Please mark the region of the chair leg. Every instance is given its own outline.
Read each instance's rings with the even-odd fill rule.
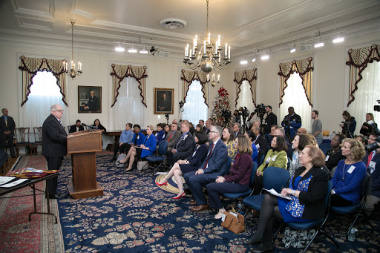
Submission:
[[[338,251],[340,247],[339,246],[339,245],[335,239],[326,231],[324,229],[319,231],[323,234],[335,244],[337,251]]]
[[[305,253],[310,246],[314,240],[315,238],[318,234],[320,230],[318,228],[307,245],[303,251],[303,253]]]

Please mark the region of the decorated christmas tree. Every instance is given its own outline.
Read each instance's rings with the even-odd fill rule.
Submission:
[[[221,126],[231,125],[232,121],[231,112],[230,108],[229,95],[226,89],[222,87],[218,90],[218,93],[213,103],[214,107],[212,111],[212,118],[214,122],[214,124]]]

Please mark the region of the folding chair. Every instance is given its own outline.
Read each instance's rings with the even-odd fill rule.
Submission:
[[[165,166],[164,163],[166,159],[166,155],[165,155],[167,151],[168,141],[164,140],[163,140],[159,142],[158,155],[154,155],[146,157],[146,159],[148,162],[155,163],[159,163],[158,166],[154,167],[153,173],[154,175],[161,166]]]

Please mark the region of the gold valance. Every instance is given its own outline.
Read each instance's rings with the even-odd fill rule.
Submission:
[[[235,104],[235,108],[236,108],[240,92],[241,92],[241,85],[244,81],[248,81],[250,88],[252,97],[252,101],[255,106],[256,106],[256,88],[257,72],[257,68],[253,68],[253,69],[239,71],[235,71],[234,74],[234,80],[237,84],[235,87],[236,95]]]
[[[200,72],[192,70],[188,70],[182,69],[181,72],[181,78],[180,78],[183,82],[183,86],[184,102],[186,102],[187,93],[192,82],[195,80],[199,81],[202,87],[202,91],[205,104],[208,106],[208,103],[206,94],[208,91],[207,80],[207,76],[204,72]]]

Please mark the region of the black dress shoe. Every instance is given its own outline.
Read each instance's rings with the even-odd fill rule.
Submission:
[[[67,197],[67,193],[63,193],[65,194],[61,194],[49,195],[50,200],[51,199],[62,199]]]
[[[262,242],[261,240],[255,240],[253,236],[249,239],[244,241],[243,243],[247,245],[254,245],[258,244]]]
[[[117,157],[115,156],[113,156],[110,161],[116,161]]]
[[[260,243],[259,245],[251,250],[251,252],[255,253],[259,253],[272,252],[273,250],[273,246],[272,244],[268,244]]]

